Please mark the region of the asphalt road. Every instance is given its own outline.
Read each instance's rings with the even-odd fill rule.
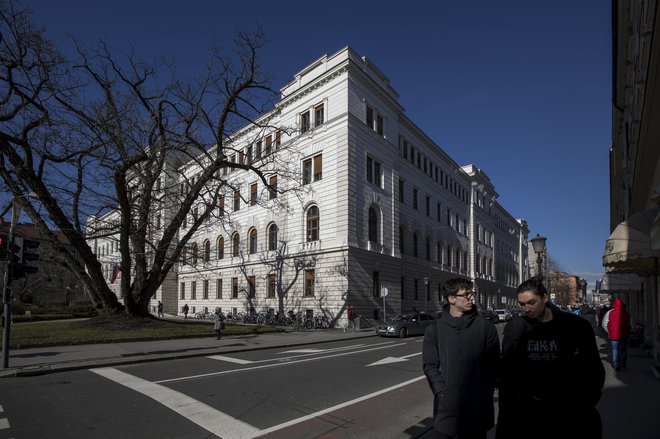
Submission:
[[[50,438],[189,438],[221,437],[226,439],[255,437],[288,438],[330,437],[341,438],[412,438],[431,420],[418,418],[420,413],[431,414],[431,402],[428,387],[421,371],[421,337],[394,339],[373,337],[315,345],[244,352],[223,356],[210,356],[61,373],[41,376],[3,379],[0,401],[11,422],[11,436],[0,429],[0,439],[46,437]]]

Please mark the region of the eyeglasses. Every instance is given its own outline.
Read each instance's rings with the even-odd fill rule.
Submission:
[[[474,292],[467,292],[463,294],[457,294],[454,296],[459,297],[460,297],[468,299],[468,298],[476,296]]]

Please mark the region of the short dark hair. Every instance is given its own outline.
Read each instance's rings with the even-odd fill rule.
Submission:
[[[461,289],[471,290],[473,288],[473,284],[471,280],[464,278],[458,277],[456,278],[451,278],[444,282],[443,289],[443,294],[445,297],[458,294]]]
[[[548,292],[542,282],[544,277],[539,276],[535,276],[520,284],[516,290],[516,294],[520,294],[524,292],[529,291],[533,292],[535,295],[543,297],[543,296],[547,296]]]

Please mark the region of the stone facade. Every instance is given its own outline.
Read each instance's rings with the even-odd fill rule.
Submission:
[[[351,303],[366,321],[416,309],[432,313],[441,309],[440,287],[449,277],[462,276],[474,279],[480,304],[492,308],[514,303],[515,286],[529,277],[527,249],[527,226],[524,220],[515,220],[497,201],[498,195],[484,172],[472,165],[461,167],[407,118],[389,81],[370,61],[347,47],[330,56],[324,56],[295,75],[294,81],[282,88],[282,98],[267,117],[273,126],[295,127],[294,133],[257,132],[251,126],[234,135],[234,147],[250,161],[256,149],[272,142],[274,153],[289,168],[276,181],[280,190],[275,200],[264,183],[246,171],[234,171],[225,178],[241,195],[235,202],[232,191],[225,194],[224,214],[211,219],[191,240],[188,253],[153,299],[153,306],[162,299],[166,312],[177,314],[187,302],[192,312],[219,307],[226,313],[279,309],[277,297],[273,297],[273,276],[283,288],[291,286],[285,300],[285,309],[315,314],[323,313],[335,320],[344,320],[346,307]],[[107,266],[117,254],[107,240],[96,240],[97,254]],[[195,163],[183,164],[178,173],[191,179],[199,169]],[[389,290],[383,301],[382,288]]]

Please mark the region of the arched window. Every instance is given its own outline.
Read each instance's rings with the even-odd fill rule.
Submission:
[[[379,243],[378,228],[378,221],[376,209],[370,206],[368,214],[368,237],[370,242],[375,243]]]
[[[257,252],[257,230],[253,228],[253,229],[250,230],[249,235],[249,254],[253,254]]]
[[[232,242],[232,255],[233,257],[237,257],[239,256],[240,244],[240,236],[237,232],[233,235]]]
[[[307,222],[306,220],[307,228],[307,242],[315,241],[319,240],[319,221],[320,217],[319,210],[317,206],[313,206],[308,209],[307,215]]]
[[[404,254],[405,252],[405,233],[403,227],[400,227],[399,230],[399,250],[401,254]]]
[[[273,223],[268,229],[268,250],[271,251],[277,250],[278,236],[278,229],[277,225]]]
[[[417,257],[418,255],[418,243],[417,234],[416,231],[413,235],[413,256]]]
[[[198,248],[197,243],[193,243],[192,248],[192,265],[197,265],[198,259]]]
[[[209,262],[211,257],[211,245],[209,240],[206,240],[204,243],[204,262]]]
[[[220,260],[224,258],[224,239],[223,237],[219,237],[217,241],[217,259]]]

